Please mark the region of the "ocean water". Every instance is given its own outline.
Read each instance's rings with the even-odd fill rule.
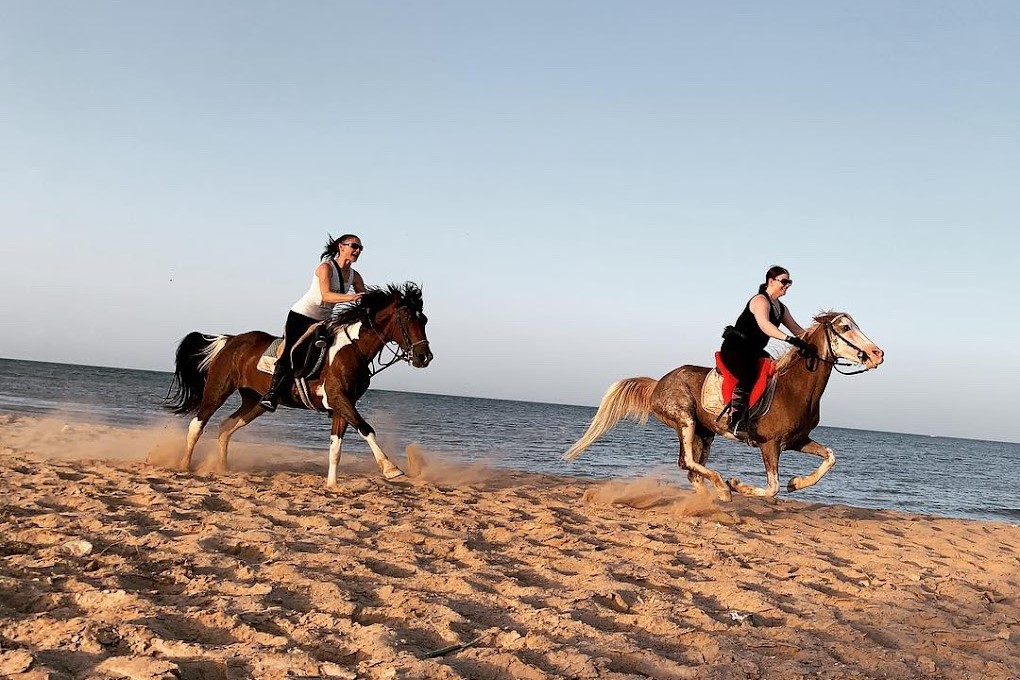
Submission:
[[[631,478],[655,473],[686,487],[686,475],[675,466],[678,449],[675,433],[651,419],[646,427],[624,421],[572,463],[560,457],[584,432],[596,409],[589,407],[371,390],[358,403],[359,410],[384,441],[398,444],[389,452],[401,459],[405,445],[415,443],[452,461],[587,478]],[[1020,444],[821,427],[812,436],[837,451],[837,465],[815,486],[789,496],[806,502],[897,510],[950,517],[1020,523],[1020,497],[1013,478],[1020,469]],[[186,423],[191,417],[171,415],[160,406],[172,379],[169,373],[0,359],[0,412],[51,415],[123,426],[148,426],[174,416]],[[325,414],[282,408],[275,414],[264,416],[237,433],[235,440],[278,443],[309,450],[309,460],[322,459],[324,471],[331,423]],[[725,477],[734,476],[761,486],[765,480],[759,451],[716,437],[710,463]],[[786,451],[781,458],[782,495],[789,477],[810,472],[817,466],[818,458]],[[344,455],[370,456],[369,448],[352,430],[344,439]],[[213,424],[228,415],[239,402],[235,396],[213,417]],[[212,425],[205,436],[214,437]]]

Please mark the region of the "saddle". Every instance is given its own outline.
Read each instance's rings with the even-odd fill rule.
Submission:
[[[300,399],[308,410],[324,410],[317,406],[314,397],[317,393],[325,403],[324,391],[321,385],[313,391],[307,383],[320,377],[323,367],[329,364],[340,349],[358,339],[360,331],[361,322],[341,327],[335,335],[331,335],[326,321],[313,324],[296,342],[291,353],[293,370],[292,378]],[[263,373],[274,374],[276,364],[283,351],[283,338],[279,337],[273,340],[258,360],[257,369]]]
[[[733,391],[737,380],[722,363],[719,352],[715,352],[716,367],[709,372],[703,384],[701,403],[702,407],[718,419],[727,408],[732,398]],[[776,378],[774,360],[767,358],[760,358],[758,376],[750,393],[748,417],[752,422],[767,413],[771,405],[775,390]]]
[[[314,379],[318,377],[323,367],[331,361],[337,350],[357,339],[360,331],[360,322],[340,329],[335,336],[331,333],[325,320],[312,325],[296,342],[291,351],[291,362],[294,378]],[[277,361],[283,353],[283,337],[276,337],[259,359],[257,365],[259,371],[270,374],[274,372]]]

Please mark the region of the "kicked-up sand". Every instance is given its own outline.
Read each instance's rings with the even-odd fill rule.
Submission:
[[[475,679],[608,678],[699,679],[1020,678],[1020,527],[853,508],[744,498],[725,505],[657,480],[593,482],[455,464],[443,456],[409,447],[401,462],[412,475],[406,484],[387,484],[366,456],[346,456],[335,492],[324,489],[325,455],[236,441],[231,452],[234,473],[181,473],[168,467],[183,445],[183,423],[140,430],[0,414],[0,676],[8,678],[468,678]]]

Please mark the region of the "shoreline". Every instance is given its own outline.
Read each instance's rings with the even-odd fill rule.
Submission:
[[[74,428],[35,433],[38,451],[9,446],[9,425],[0,424],[0,675],[27,678],[135,677],[152,678],[336,677],[341,678],[766,678],[1020,678],[1020,526],[778,499],[739,498],[725,505],[653,479],[615,481],[573,479],[451,463],[429,452],[408,446],[410,482],[388,485],[371,462],[356,457],[342,462],[337,491],[326,491],[320,467],[290,457],[282,447],[247,445],[246,470],[221,474],[176,472],[160,466],[172,449],[158,444],[139,458],[136,434],[97,426],[91,438]],[[97,457],[97,440],[121,455]]]
[[[107,460],[145,460],[148,450],[161,449],[157,464],[168,465],[170,452],[180,448],[186,436],[188,419],[161,413],[144,422],[120,423],[99,414],[93,417],[78,411],[13,411],[0,408],[0,446],[33,450],[46,456],[77,458],[91,457]],[[231,441],[230,463],[236,470],[263,471],[274,468],[326,474],[326,449],[322,441],[312,445],[294,443],[269,443],[248,431],[244,431]],[[484,458],[464,461],[456,452],[436,454],[464,467],[481,467],[507,473],[537,474],[580,483],[620,480],[661,479],[679,486],[681,490],[692,491],[683,472],[676,469],[675,462],[650,466],[645,470],[635,469],[617,477],[576,475],[528,470],[511,464],[503,464],[499,458]],[[837,499],[803,500],[804,494],[791,495],[783,489],[777,499],[811,505],[820,504],[881,511],[885,510],[918,516],[1020,525],[1020,509],[994,507],[981,513],[970,512],[942,514],[932,511],[919,511],[879,504],[857,505]],[[215,454],[215,419],[196,448],[195,463],[200,470]],[[370,458],[370,450],[355,436],[353,446],[345,445],[344,462],[360,465]],[[385,450],[395,455],[394,460],[400,466],[407,462],[400,453],[399,443],[392,433],[380,431],[379,436]],[[64,444],[75,435],[81,436],[71,451]],[[287,462],[282,468],[276,459],[282,456]],[[756,450],[747,449],[756,457]]]

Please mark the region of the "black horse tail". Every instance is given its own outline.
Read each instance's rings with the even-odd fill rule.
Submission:
[[[188,414],[197,410],[202,400],[209,366],[212,361],[223,348],[231,336],[225,335],[213,336],[193,331],[183,338],[176,351],[176,368],[172,382],[167,394],[163,401],[163,405],[177,414]]]

